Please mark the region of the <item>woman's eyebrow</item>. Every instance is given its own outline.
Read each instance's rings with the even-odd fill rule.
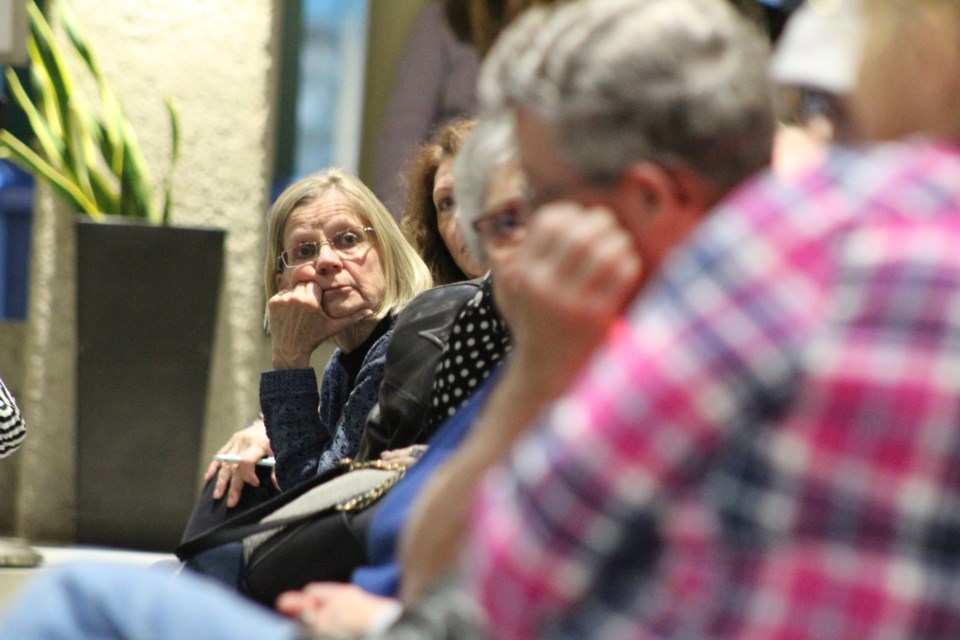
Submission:
[[[360,220],[345,215],[341,218],[331,219],[318,226],[303,227],[299,227],[291,232],[291,238],[306,237],[315,237],[321,234],[325,236],[332,235],[347,228],[359,226],[363,227],[369,225]]]

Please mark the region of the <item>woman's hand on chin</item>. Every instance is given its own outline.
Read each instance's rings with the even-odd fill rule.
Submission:
[[[315,282],[302,282],[289,289],[282,290],[269,299],[268,310],[272,340],[273,365],[275,369],[305,368],[309,366],[311,353],[323,342],[342,329],[341,322],[327,316],[322,307],[322,288]]]

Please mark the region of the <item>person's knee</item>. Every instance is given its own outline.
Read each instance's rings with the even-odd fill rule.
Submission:
[[[50,592],[58,592],[64,595],[68,601],[76,606],[82,606],[86,603],[91,603],[104,598],[110,598],[110,591],[114,591],[119,584],[127,584],[130,580],[123,580],[120,576],[144,571],[139,568],[80,562],[61,566],[47,572],[38,580],[37,588]]]

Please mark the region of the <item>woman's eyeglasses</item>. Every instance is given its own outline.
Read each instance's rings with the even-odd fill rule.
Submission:
[[[318,258],[322,245],[329,245],[340,257],[351,258],[361,255],[369,246],[369,234],[376,232],[373,227],[351,227],[342,230],[333,235],[329,239],[317,242],[304,242],[281,253],[278,259],[277,267],[278,271],[282,271],[284,267],[294,267],[313,262]]]

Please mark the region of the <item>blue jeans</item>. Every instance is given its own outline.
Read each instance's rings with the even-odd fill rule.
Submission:
[[[240,581],[240,574],[243,567],[243,545],[238,541],[221,545],[200,553],[185,562],[184,566],[188,570],[219,581],[235,591],[239,589]]]
[[[23,591],[0,618],[0,640],[83,640],[87,639],[132,640],[184,640],[194,638],[206,640],[294,640],[305,637],[296,623],[241,597],[211,580],[188,574],[173,576],[164,572],[119,565],[79,563],[45,571]]]

